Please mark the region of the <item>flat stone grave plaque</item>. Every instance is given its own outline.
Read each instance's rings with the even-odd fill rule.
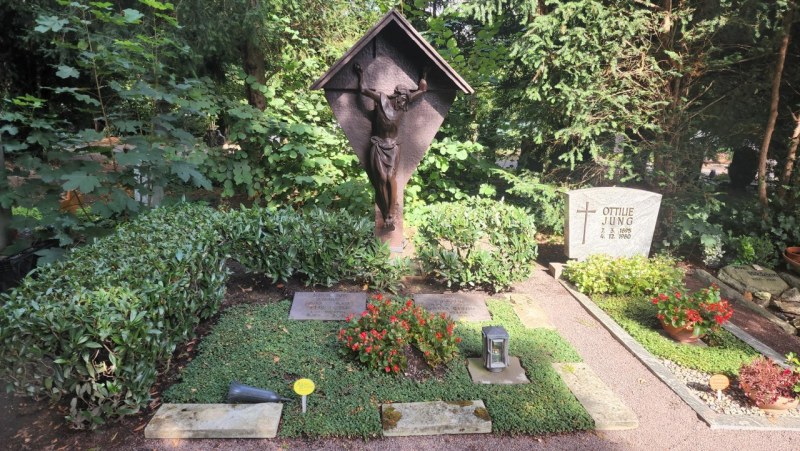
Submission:
[[[491,418],[482,400],[448,402],[442,401],[404,403],[382,404],[381,411],[384,436],[408,436],[454,434],[491,433],[492,423]]]
[[[773,296],[777,296],[791,287],[775,271],[768,269],[757,269],[750,265],[733,265],[722,268],[717,275],[720,280],[731,285],[738,290],[742,292],[749,291],[753,293],[758,292],[768,292]]]
[[[594,254],[605,254],[615,257],[639,255],[648,256],[659,210],[662,196],[657,193],[627,188],[604,187],[575,190],[567,192],[565,234],[566,252],[569,258],[582,259]]]
[[[272,438],[276,437],[283,407],[282,403],[259,403],[257,404],[163,404],[158,410],[145,429],[145,438],[151,439],[202,438]]]
[[[289,316],[290,319],[302,320],[330,320],[341,321],[345,320],[348,315],[352,314],[357,315],[366,310],[366,303],[367,297],[366,293],[328,292],[297,292],[294,297]]]
[[[455,320],[476,321],[484,321],[491,320],[491,316],[485,303],[483,296],[478,294],[456,293],[450,293],[446,294],[418,294],[413,296],[414,303],[433,313],[445,313]]]

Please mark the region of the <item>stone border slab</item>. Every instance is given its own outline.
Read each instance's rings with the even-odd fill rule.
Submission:
[[[276,437],[283,407],[282,403],[261,403],[257,404],[162,404],[145,429],[145,438],[151,439],[198,438],[272,438]]]
[[[488,321],[492,319],[485,302],[483,295],[471,293],[445,293],[443,294],[417,294],[413,295],[414,303],[433,313],[445,313],[455,320],[464,321]]]
[[[509,356],[509,366],[502,371],[496,372],[490,372],[484,367],[483,358],[467,358],[467,364],[468,370],[472,379],[473,383],[484,384],[498,384],[502,385],[525,384],[530,383],[518,357]]]
[[[595,430],[605,431],[637,429],[639,425],[638,419],[635,413],[621,401],[605,383],[584,363],[557,363],[553,362],[552,366],[595,422]]]
[[[531,329],[541,328],[548,329],[555,329],[555,327],[550,321],[548,316],[534,300],[529,295],[515,294],[512,294],[504,296],[510,301],[517,316],[525,327]]]
[[[492,422],[482,400],[459,402],[447,402],[441,401],[383,404],[381,408],[382,421],[384,425],[383,436],[407,436],[453,434],[490,433],[492,428]]]
[[[755,417],[740,415],[728,415],[716,413],[700,400],[655,357],[635,340],[589,298],[568,282],[562,279],[560,283],[586,310],[610,332],[612,336],[626,348],[652,372],[696,412],[699,418],[708,424],[711,429],[748,430],[800,431],[800,419],[784,417]]]
[[[291,308],[289,315],[289,319],[298,320],[326,320],[341,321],[345,320],[348,315],[357,315],[366,310],[367,294],[362,292],[296,292],[294,296]]]
[[[797,334],[797,329],[787,322],[782,320],[764,308],[755,303],[745,300],[741,293],[713,276],[707,272],[701,269],[696,269],[693,274],[703,281],[710,284],[716,284],[719,286],[721,295],[729,300],[737,307],[748,309],[766,318],[779,326],[786,332],[793,335]]]

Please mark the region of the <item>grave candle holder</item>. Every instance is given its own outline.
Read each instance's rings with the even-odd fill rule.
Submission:
[[[509,334],[502,326],[487,326],[482,328],[482,340],[483,346],[482,355],[485,368],[491,372],[501,372],[508,366],[509,358],[508,350],[509,340]]]

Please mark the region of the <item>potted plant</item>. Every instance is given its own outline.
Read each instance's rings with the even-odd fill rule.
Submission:
[[[658,309],[657,317],[665,330],[673,339],[683,343],[693,342],[711,331],[715,331],[732,317],[733,311],[728,301],[721,299],[719,289],[716,285],[689,294],[685,289],[669,293],[661,293],[650,300]]]
[[[797,393],[800,389],[800,373],[790,368],[783,368],[767,358],[760,356],[750,363],[742,366],[739,371],[739,384],[745,393],[759,408],[767,410],[785,410],[795,408],[800,401],[797,397]],[[793,356],[795,363],[798,359],[791,354],[789,354],[790,362]]]

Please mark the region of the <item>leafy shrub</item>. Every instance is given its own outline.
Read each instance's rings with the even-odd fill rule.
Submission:
[[[296,212],[289,209],[273,211],[261,208],[243,209],[229,213],[225,234],[230,242],[231,252],[246,268],[265,274],[275,282],[286,280],[295,274],[303,274],[307,285],[320,285],[331,286],[342,280],[349,279],[363,281],[378,289],[394,289],[407,269],[408,263],[403,260],[391,262],[389,248],[374,237],[374,224],[366,219],[356,217],[345,211],[327,211],[316,209],[305,212]]]
[[[743,365],[739,371],[739,382],[746,393],[758,407],[774,403],[781,396],[791,398],[795,397],[794,387],[800,380],[800,375],[789,369],[784,369],[762,355],[749,364]]]
[[[525,279],[532,271],[537,253],[534,221],[523,209],[487,199],[473,199],[465,201],[435,204],[426,207],[415,238],[417,254],[426,272],[449,286],[474,286],[485,285],[496,291],[508,288],[513,282]]]
[[[67,259],[36,270],[36,277],[29,277],[14,291],[0,295],[0,374],[10,382],[7,388],[37,396],[48,396],[55,400],[70,398],[70,419],[76,428],[93,427],[113,417],[134,413],[149,402],[149,391],[156,378],[158,366],[169,359],[176,345],[192,335],[194,326],[217,311],[225,290],[224,252],[219,231],[220,214],[206,207],[182,205],[174,208],[157,209],[121,227],[113,234],[72,252]]]
[[[586,294],[627,294],[636,295],[651,294],[669,290],[683,281],[683,271],[678,268],[674,259],[664,256],[657,256],[649,259],[643,256],[638,256],[615,258],[605,255],[593,255],[582,261],[572,261],[567,264],[564,270],[564,276]]]
[[[367,305],[367,309],[358,317],[348,317],[348,326],[339,330],[338,339],[342,344],[345,353],[355,355],[360,362],[373,369],[390,373],[398,373],[406,368],[407,362],[404,347],[411,344],[421,352],[426,362],[432,367],[449,362],[457,355],[460,338],[454,334],[455,322],[444,314],[436,315],[413,303],[410,299],[403,302],[385,298],[379,293]]]
[[[743,235],[739,236],[733,236],[728,239],[726,244],[734,264],[746,265],[755,263],[769,267],[776,267],[778,263],[776,249],[773,244],[771,239],[765,235],[760,237],[756,236]]]

